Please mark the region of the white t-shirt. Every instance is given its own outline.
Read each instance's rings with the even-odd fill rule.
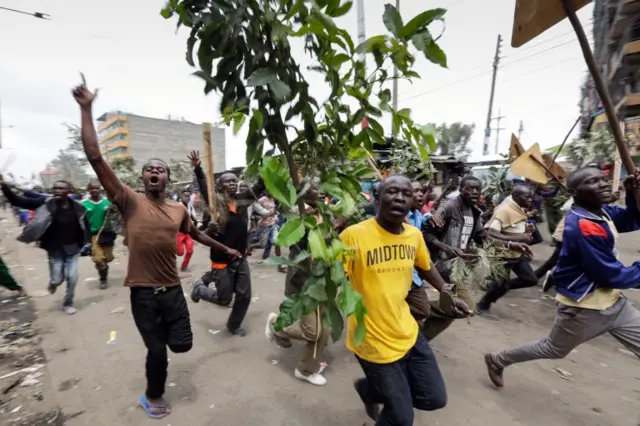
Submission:
[[[469,241],[471,235],[473,231],[474,219],[471,209],[464,209],[463,212],[464,224],[461,232],[460,247],[463,250],[467,248]]]

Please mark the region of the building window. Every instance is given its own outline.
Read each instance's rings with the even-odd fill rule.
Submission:
[[[127,154],[127,148],[125,147],[119,147],[112,150],[109,150],[107,154],[109,156],[113,156],[123,154]]]
[[[105,136],[111,132],[117,129],[122,128],[126,128],[126,122],[121,120],[118,120],[113,123],[106,128],[99,132],[99,136],[100,138]]]

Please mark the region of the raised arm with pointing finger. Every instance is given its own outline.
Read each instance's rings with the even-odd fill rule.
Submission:
[[[82,74],[82,84],[76,87],[73,91],[73,95],[80,107],[81,113],[81,134],[82,144],[88,160],[96,174],[100,182],[110,196],[114,196],[123,190],[123,185],[119,180],[117,176],[108,163],[102,156],[96,131],[93,123],[92,104],[98,93],[98,88],[92,93],[86,86],[86,80]]]

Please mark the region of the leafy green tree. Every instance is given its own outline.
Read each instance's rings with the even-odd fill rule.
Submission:
[[[122,182],[134,190],[138,189],[142,184],[141,169],[137,168],[135,159],[132,157],[123,157],[121,158],[117,158],[110,160],[110,165],[120,180]]]
[[[203,79],[205,94],[215,92],[221,95],[220,109],[226,123],[238,132],[247,121],[246,160],[249,171],[258,172],[272,195],[285,207],[297,206],[301,216],[290,219],[279,232],[277,244],[290,247],[305,238],[309,246],[294,259],[278,258],[277,262],[304,270],[309,277],[300,293],[282,302],[276,329],[284,328],[323,303],[323,321],[331,327],[334,340],[340,339],[343,329],[343,314],[357,318],[356,343],[365,338],[364,316],[366,312],[360,295],[354,291],[344,273],[343,260],[351,254],[342,244],[331,223],[338,216],[350,216],[356,211],[361,179],[372,174],[366,162],[373,143],[385,143],[384,132],[378,120],[384,112],[390,113],[394,124],[394,137],[403,137],[423,158],[428,158],[428,146],[435,144],[433,131],[415,124],[408,109],[394,110],[390,104],[391,98],[387,69],[395,64],[401,78],[410,80],[420,77],[413,69],[416,50],[433,63],[446,67],[446,57],[429,30],[429,24],[444,17],[445,9],[427,10],[405,23],[396,8],[387,4],[382,18],[388,33],[371,37],[359,46],[354,45],[349,33],[335,24],[334,19],[346,14],[352,7],[352,1],[318,0],[311,2],[300,0],[169,0],[161,14],[165,18],[177,17],[178,26],[190,27],[186,57],[187,62],[198,69],[194,74]],[[300,186],[299,174],[321,177],[321,190],[339,201],[335,204],[317,206],[322,220],[304,214],[303,197],[308,189]],[[317,100],[311,93],[307,76],[311,71],[321,76],[331,88],[328,98]],[[302,69],[292,49],[292,41],[302,41],[305,53],[314,59],[310,69]],[[371,55],[375,66],[367,71],[360,55]],[[366,114],[370,125],[362,130],[359,126]]]
[[[572,164],[578,167],[591,163],[612,162],[615,158],[617,148],[615,144],[613,136],[611,132],[607,127],[595,132],[587,133],[584,138],[575,140],[568,144],[563,150]],[[627,146],[631,147],[632,141],[627,134]]]
[[[475,124],[464,124],[461,122],[457,122],[449,125],[443,123],[436,128],[436,141],[438,153],[442,155],[453,155],[460,159],[464,159],[472,152],[468,145],[475,128]]]

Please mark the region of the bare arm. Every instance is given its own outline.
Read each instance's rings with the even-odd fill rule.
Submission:
[[[113,199],[122,192],[123,186],[106,160],[102,157],[95,128],[93,123],[92,108],[92,104],[97,95],[97,90],[93,93],[87,89],[84,77],[82,75],[82,84],[73,90],[73,96],[80,106],[81,114],[81,132],[82,144],[88,160],[105,190]]]
[[[191,226],[189,234],[196,241],[215,250],[219,251],[226,254],[231,258],[234,259],[242,257],[242,256],[239,252],[228,247],[213,239],[206,234],[198,230],[195,226]]]
[[[445,283],[443,279],[435,267],[432,266],[428,271],[426,271],[418,267],[416,267],[419,277],[425,280],[437,290],[440,292],[443,290]]]

